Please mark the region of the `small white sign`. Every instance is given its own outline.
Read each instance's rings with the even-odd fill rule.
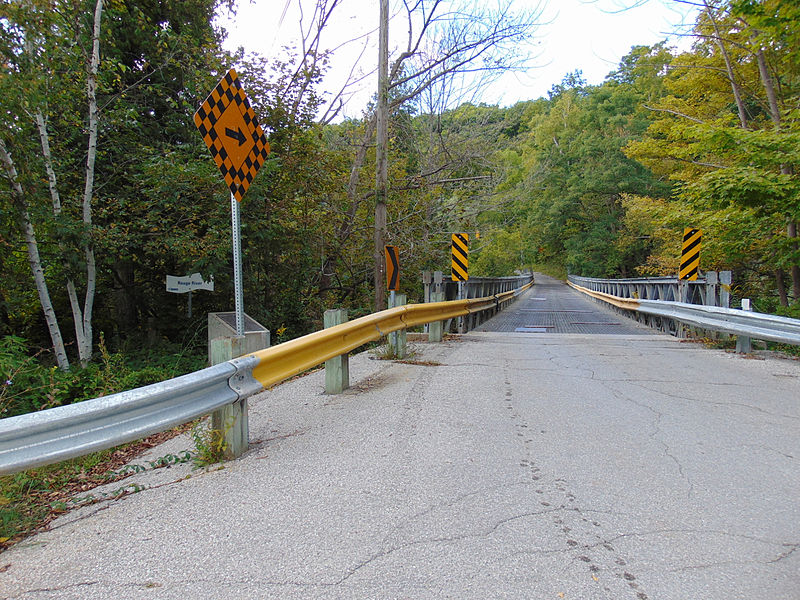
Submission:
[[[199,290],[203,290],[214,291],[213,275],[210,281],[204,281],[200,273],[195,273],[191,275],[182,277],[166,275],[166,291],[174,293],[184,293]]]

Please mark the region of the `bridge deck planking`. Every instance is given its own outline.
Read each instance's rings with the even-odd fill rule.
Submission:
[[[608,309],[570,288],[562,281],[537,273],[535,277],[535,285],[514,304],[476,329],[481,332],[554,333],[640,335],[654,334],[654,331]]]

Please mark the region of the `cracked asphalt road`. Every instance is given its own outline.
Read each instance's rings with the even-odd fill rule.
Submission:
[[[321,371],[285,384],[250,400],[252,450],[222,470],[193,471],[186,464],[136,475],[122,483],[138,483],[144,491],[73,511],[55,522],[52,528],[0,555],[0,597],[33,599],[426,598],[487,598],[649,600],[794,600],[800,597],[800,362],[783,359],[752,360],[659,335],[591,335],[476,332],[442,344],[415,344],[417,365],[379,361],[365,353],[351,358],[353,388],[338,396],[325,396]],[[153,451],[150,458],[192,447],[188,438],[180,437]]]

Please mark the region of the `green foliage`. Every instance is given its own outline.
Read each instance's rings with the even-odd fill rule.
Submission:
[[[485,234],[478,242],[483,246],[475,252],[475,256],[470,267],[470,273],[477,277],[500,277],[513,275],[516,270],[523,268],[528,261],[529,253],[523,242],[521,232],[517,231],[500,231],[494,234],[488,240]]]
[[[100,337],[101,362],[92,364],[84,369],[74,367],[68,371],[63,371],[42,361],[43,351],[33,355],[28,354],[28,343],[24,339],[14,336],[0,337],[0,375],[2,382],[0,389],[0,410],[3,418],[106,395],[162,381],[184,373],[197,370],[205,366],[205,358],[200,356],[185,355],[181,352],[161,355],[158,367],[154,363],[152,354],[134,354],[110,353]]]

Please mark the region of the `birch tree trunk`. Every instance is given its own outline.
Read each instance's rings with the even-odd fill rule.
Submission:
[[[46,120],[40,109],[34,116],[39,134],[45,168],[48,176],[48,182],[54,216],[57,220],[61,216],[62,208],[57,182],[57,177],[53,165]],[[82,323],[83,317],[74,282],[71,277],[67,275],[67,290],[76,330],[77,339],[80,339],[78,324]],[[63,257],[67,251],[59,239],[59,249]]]
[[[1,138],[0,141],[0,159],[12,187],[12,192],[18,206],[18,217],[25,239],[29,262],[52,343],[58,367],[63,370],[68,370],[70,365],[66,353],[56,314],[51,301],[38,248],[36,237],[22,186],[19,182],[15,166],[11,156]]]
[[[96,94],[100,57],[100,37],[103,0],[97,0],[94,13],[91,56],[87,82],[88,116],[88,142],[85,183],[82,204],[82,218],[89,236],[84,243],[84,252],[86,260],[86,287],[82,319],[75,323],[76,334],[81,365],[85,366],[91,358],[93,345],[92,324],[92,316],[96,284],[96,265],[91,231],[92,221],[92,211],[91,204],[93,192],[98,132],[98,108]]]

